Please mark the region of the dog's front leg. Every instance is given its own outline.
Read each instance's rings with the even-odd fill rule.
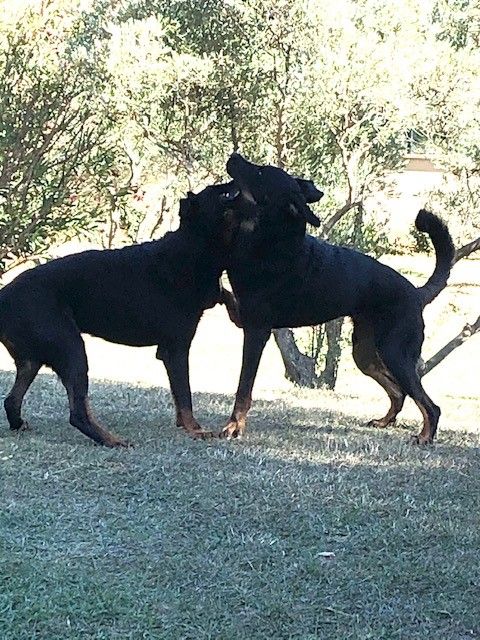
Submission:
[[[190,345],[165,350],[158,348],[157,353],[157,358],[162,359],[166,368],[170,383],[172,393],[176,408],[176,420],[177,426],[181,426],[191,437],[204,439],[213,437],[213,432],[203,430],[193,415],[191,393],[189,379],[189,367],[188,358]]]
[[[246,426],[246,416],[251,406],[252,398],[252,391],[260,360],[262,353],[271,332],[271,327],[266,328],[244,329],[244,341],[243,348],[242,367],[233,411],[229,421],[220,434],[221,437],[230,438],[234,438],[241,437],[245,430]]]

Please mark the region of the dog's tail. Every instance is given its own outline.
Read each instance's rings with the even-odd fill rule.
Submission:
[[[423,306],[425,306],[434,300],[434,299],[446,285],[451,269],[455,251],[454,245],[451,236],[445,223],[436,216],[430,212],[423,209],[418,212],[415,222],[415,225],[418,230],[429,235],[434,247],[436,256],[436,265],[433,273],[426,283],[417,289],[421,297]]]

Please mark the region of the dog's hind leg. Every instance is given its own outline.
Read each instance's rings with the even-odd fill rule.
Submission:
[[[423,339],[423,332],[412,331],[410,323],[403,323],[388,334],[384,332],[382,337],[377,343],[378,352],[382,361],[393,376],[403,393],[413,399],[421,411],[423,418],[423,427],[419,435],[414,437],[414,441],[418,444],[428,444],[432,443],[436,433],[441,410],[431,399],[424,390],[419,376],[417,367],[420,354],[421,343]]]
[[[403,407],[405,399],[405,395],[398,384],[393,378],[392,374],[384,366],[380,368],[373,364],[363,373],[375,380],[386,392],[391,403],[386,415],[378,419],[373,419],[368,422],[368,426],[383,428],[395,424],[397,416]]]
[[[419,435],[414,437],[416,444],[431,444],[435,437],[440,416],[441,410],[431,399],[424,390],[417,372],[416,362],[404,363],[399,366],[394,362],[390,361],[389,368],[394,374],[403,392],[414,400],[421,412],[423,417],[423,427]],[[382,357],[387,363],[390,357],[389,353],[382,352]]]
[[[70,409],[70,423],[86,435],[98,443],[110,447],[123,447],[130,446],[129,442],[111,433],[97,422],[90,409],[88,399],[88,364],[83,340],[77,329],[72,327],[69,331],[70,336],[62,335],[60,343],[56,345],[55,355],[52,361],[48,363],[60,378],[67,391]],[[61,329],[66,329],[62,325]]]
[[[28,423],[22,419],[21,413],[22,403],[25,395],[37,374],[42,364],[28,360],[24,360],[16,359],[15,363],[17,370],[15,382],[9,394],[4,401],[4,406],[9,424],[11,430],[25,430],[29,429]]]
[[[374,339],[373,328],[367,320],[362,318],[353,318],[354,324],[353,337],[353,357],[357,366],[363,373],[376,381],[386,392],[390,400],[391,405],[386,415],[379,419],[373,419],[368,422],[368,426],[383,428],[395,423],[397,415],[401,411],[405,399],[405,395],[391,373],[382,361],[377,351]]]

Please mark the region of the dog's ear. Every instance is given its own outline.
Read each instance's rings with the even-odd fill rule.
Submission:
[[[289,210],[295,217],[299,217],[301,218],[310,224],[316,227],[320,227],[320,221],[319,219],[305,202],[303,197],[299,194],[294,194],[289,203]]]
[[[317,202],[323,197],[324,193],[318,189],[313,182],[314,181],[299,178],[295,178],[296,181],[307,203],[312,203]]]
[[[181,220],[185,220],[187,218],[192,215],[195,209],[195,201],[196,197],[195,194],[188,190],[186,198],[181,198],[180,200],[179,215]]]

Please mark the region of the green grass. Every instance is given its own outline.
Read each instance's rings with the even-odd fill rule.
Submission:
[[[419,424],[379,432],[361,425],[360,418],[321,408],[328,394],[309,392],[279,396],[278,402],[257,401],[252,409],[248,437],[242,441],[191,442],[175,425],[168,391],[97,382],[92,385],[93,406],[110,429],[136,442],[134,450],[108,450],[94,445],[69,425],[64,390],[53,376],[41,375],[31,391],[25,412],[35,432],[12,435],[2,418],[0,437],[0,638],[7,640],[88,638],[93,639],[231,639],[290,638],[303,639],[476,639],[480,633],[480,527],[478,501],[480,494],[480,453],[478,435],[442,430],[439,444],[430,448],[412,448],[407,438]],[[195,400],[202,423],[219,426],[229,412],[231,397],[196,393]],[[0,390],[4,393],[11,385],[12,373],[0,374]],[[317,402],[310,410],[300,407],[305,396]]]

